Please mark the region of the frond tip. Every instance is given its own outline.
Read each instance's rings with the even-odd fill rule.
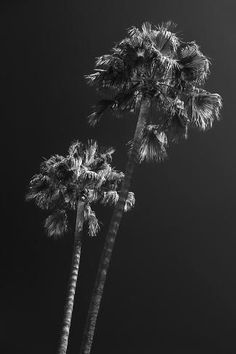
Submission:
[[[49,237],[52,237],[57,238],[61,236],[66,233],[68,229],[67,220],[67,215],[65,211],[63,210],[57,210],[52,214],[48,216],[45,222],[44,226],[46,230]]]
[[[135,196],[133,192],[128,192],[128,195],[125,203],[124,210],[126,212],[130,210],[134,207],[135,203]]]

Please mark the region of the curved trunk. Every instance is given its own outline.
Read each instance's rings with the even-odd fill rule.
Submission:
[[[124,211],[124,208],[128,193],[134,168],[138,158],[138,149],[140,145],[142,137],[142,132],[144,128],[149,111],[150,103],[149,99],[143,99],[141,105],[133,141],[126,168],[125,178],[124,179],[121,188],[119,200],[115,207],[112,217],[101,257],[90,304],[86,323],[81,347],[80,354],[90,354],[92,346],[96,323],[105,283],[115,241]]]
[[[66,354],[67,351],[69,335],[71,323],[76,287],[78,275],[80,259],[81,251],[82,238],[82,234],[84,219],[84,202],[79,201],[77,205],[77,210],[75,230],[74,237],[74,247],[73,251],[71,271],[68,288],[67,298],[65,308],[65,312],[63,322],[62,332],[58,354]]]

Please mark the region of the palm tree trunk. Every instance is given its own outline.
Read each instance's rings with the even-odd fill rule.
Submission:
[[[74,240],[74,246],[72,260],[71,272],[68,287],[67,301],[66,301],[64,317],[60,344],[58,352],[60,354],[66,354],[68,345],[69,335],[71,323],[74,302],[74,298],[76,289],[79,267],[80,260],[82,239],[82,235],[84,219],[84,207],[85,203],[81,201],[78,201],[77,208],[76,223],[75,227]]]
[[[133,171],[138,158],[138,149],[140,145],[142,137],[142,132],[145,126],[150,106],[150,99],[143,99],[141,105],[138,119],[135,132],[132,146],[127,163],[125,177],[122,184],[119,199],[117,204],[115,207],[112,217],[102,253],[93,291],[88,313],[87,319],[83,336],[82,344],[80,350],[80,354],[90,354],[92,346],[96,323],[97,318],[102,297],[107,274],[115,241],[121,221],[124,212],[124,208],[131,182]]]

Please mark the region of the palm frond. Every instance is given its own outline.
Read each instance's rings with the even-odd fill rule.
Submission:
[[[146,42],[150,42],[151,46],[148,46],[149,57],[151,66],[150,66],[153,78],[164,78],[168,76],[172,75],[173,70],[179,68],[179,65],[176,54],[180,42],[178,38],[175,33],[174,33],[169,30],[175,26],[169,21],[157,27],[153,26],[149,23],[144,23],[142,27],[143,33],[146,38]],[[146,62],[148,62],[148,58],[146,58]]]
[[[180,40],[179,39],[176,35],[175,33],[171,32],[171,29],[175,27],[175,24],[174,24],[170,21],[166,23],[164,23],[160,26],[157,27],[157,31],[153,31],[153,40],[155,44],[155,48],[159,50],[164,56],[167,56],[174,57],[175,54],[180,44]]]
[[[138,106],[139,102],[140,102],[139,97],[139,91],[136,90],[137,86],[137,85],[138,84],[134,85],[127,90],[124,90],[117,95],[115,96],[114,101],[115,99],[115,103],[112,107],[112,108],[114,112],[117,110],[121,111],[134,112]]]
[[[30,185],[28,193],[26,195],[26,200],[29,201],[34,199],[37,198],[38,194],[41,193],[45,192],[50,186],[50,181],[48,177],[49,176],[44,175],[40,173],[41,174],[38,174],[34,175],[30,181]]]
[[[100,73],[98,72],[94,72],[96,73],[89,74],[84,76],[85,79],[88,84],[88,85],[92,86],[96,84],[96,82],[99,78],[100,77]]]
[[[57,238],[63,235],[67,232],[68,228],[67,219],[67,215],[65,211],[63,210],[56,210],[54,213],[47,217],[47,218],[44,225],[46,230],[49,237],[53,237]]]
[[[95,159],[95,157],[98,151],[98,145],[96,141],[91,139],[92,140],[88,140],[87,144],[86,144],[84,153],[85,155],[84,162],[87,166],[93,163]]]
[[[118,181],[118,182],[122,181],[124,177],[124,173],[122,172],[120,172],[118,171],[113,168],[110,173],[108,177],[108,180],[111,181]]]
[[[35,204],[41,209],[45,210],[50,209],[51,204],[52,206],[51,199],[51,194],[48,190],[46,193],[38,193],[34,200],[35,200]]]
[[[167,138],[164,132],[160,130],[159,126],[155,125],[147,125],[144,130],[143,133],[142,141],[139,150],[139,158],[140,162],[145,161],[143,160],[150,161],[155,161],[157,162],[163,160],[167,155],[166,150],[167,142]]]
[[[110,164],[106,162],[105,161],[105,155],[104,157],[104,162],[97,172],[98,174],[101,179],[106,179],[109,174],[110,174],[111,170],[112,169]]]
[[[172,72],[173,69],[178,68],[179,64],[176,56],[176,52],[180,42],[176,34],[170,31],[171,27],[173,27],[172,23],[170,22],[165,23],[158,27],[153,26],[149,22],[145,22],[142,26],[141,31],[133,27],[129,32],[132,36],[131,41],[136,52],[136,56],[141,59],[137,62],[138,66],[137,70],[138,76],[143,73],[147,72],[151,72],[153,77],[165,77]]]
[[[54,179],[53,179],[46,175],[39,174],[34,176],[33,177],[30,182],[30,185],[28,193],[26,195],[26,201],[29,201],[34,200],[35,203],[39,208],[44,209],[52,209],[55,205],[62,198],[60,185],[56,184]]]
[[[190,116],[191,122],[192,123],[202,130],[205,130],[212,127],[214,120],[218,120],[220,116],[220,110],[222,106],[222,99],[220,95],[215,93],[210,93],[204,90],[196,90],[193,94],[189,99],[188,106],[189,104],[191,118]]]
[[[78,140],[74,140],[76,141],[73,141],[69,147],[68,151],[70,156],[72,156],[76,158],[84,156],[83,155],[84,147],[83,143]]]
[[[135,43],[137,44],[135,45],[141,47],[143,43],[142,34],[142,33],[137,27],[133,26],[129,28],[127,32],[128,32],[129,37],[130,37],[138,42]]]
[[[99,176],[96,171],[90,170],[91,169],[85,167],[84,165],[83,168],[81,171],[81,176],[80,174],[81,179],[87,183],[97,181],[99,180]]]
[[[124,177],[124,173],[123,172],[119,172],[112,168],[109,174],[110,175],[107,175],[105,180],[102,185],[101,188],[103,192],[114,191],[116,191],[122,181]]]
[[[122,88],[126,82],[130,71],[122,56],[118,55],[113,50],[113,54],[105,55],[99,58],[98,59],[96,63],[96,68],[100,68],[99,69],[95,69],[100,75],[98,84],[104,88],[113,86],[111,87],[118,89]]]
[[[94,211],[91,209],[90,205],[86,204],[88,205],[85,208],[84,216],[86,223],[87,221],[88,227],[88,233],[90,237],[96,236],[98,232],[100,229],[99,222]]]
[[[109,190],[111,191],[104,192],[103,197],[101,201],[102,204],[107,205],[114,205],[118,202],[119,198],[119,195],[117,191],[115,190]]]
[[[117,50],[114,49],[112,54],[104,55],[98,58],[97,59],[95,65],[95,73],[85,76],[86,81],[89,85],[97,87],[99,89],[103,89],[112,87],[116,89],[122,88],[127,80],[128,76],[128,69],[120,55],[117,55]]]
[[[57,154],[52,156],[48,159],[43,159],[45,160],[41,163],[40,168],[41,173],[43,174],[47,173],[48,174],[51,170],[53,173],[53,169],[60,163],[64,161],[65,157]]]
[[[106,148],[100,148],[101,157],[105,160],[103,161],[109,164],[112,162],[112,155],[114,154],[115,150],[113,147],[110,147]]]
[[[84,144],[77,140],[73,142],[72,143],[69,148],[68,153],[68,158],[71,169],[76,173],[77,176],[77,178],[81,167],[84,155]]]
[[[71,169],[69,159],[65,158],[63,158],[65,159],[56,165],[55,164],[53,174],[61,183],[65,184],[72,180],[74,173],[73,169]],[[51,172],[52,174],[52,171]]]
[[[128,195],[125,203],[124,210],[126,212],[130,210],[134,207],[135,203],[135,196],[133,192],[128,192]]]
[[[189,42],[187,43],[183,43],[179,48],[178,55],[181,74],[181,78],[185,81],[192,81],[196,82],[200,84],[205,81],[209,73],[210,62],[208,58],[201,52],[198,45],[194,42]]]
[[[100,197],[100,192],[99,190],[94,188],[90,188],[89,190],[88,188],[87,198],[87,202],[90,203],[95,203]]]
[[[102,66],[106,68],[110,66],[114,61],[115,60],[114,56],[110,55],[112,54],[106,54],[108,55],[103,55],[97,58],[96,59],[95,66],[97,67]],[[106,70],[96,70],[99,72],[103,72]],[[118,59],[120,58],[115,58]]]
[[[79,187],[77,182],[76,181],[72,183],[66,185],[63,195],[64,201],[66,205],[69,209],[75,210],[76,208],[77,203],[78,191]]]

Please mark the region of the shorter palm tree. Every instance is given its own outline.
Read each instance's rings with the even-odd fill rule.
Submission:
[[[113,148],[103,149],[99,149],[97,143],[91,140],[86,144],[76,141],[70,146],[68,156],[55,155],[42,162],[40,166],[40,173],[32,177],[26,199],[35,201],[36,205],[43,209],[50,211],[50,215],[46,218],[45,225],[48,236],[57,238],[68,232],[68,211],[76,212],[76,219],[74,237],[74,246],[72,260],[72,267],[69,281],[68,294],[65,309],[61,339],[59,349],[59,354],[65,354],[67,350],[70,329],[80,260],[83,228],[86,222],[89,236],[96,236],[99,230],[99,223],[92,205],[99,202],[105,205],[115,205],[119,198],[119,186],[124,178],[124,174],[114,169],[111,165]],[[126,202],[126,211],[134,206],[135,201],[134,194],[129,192]]]

